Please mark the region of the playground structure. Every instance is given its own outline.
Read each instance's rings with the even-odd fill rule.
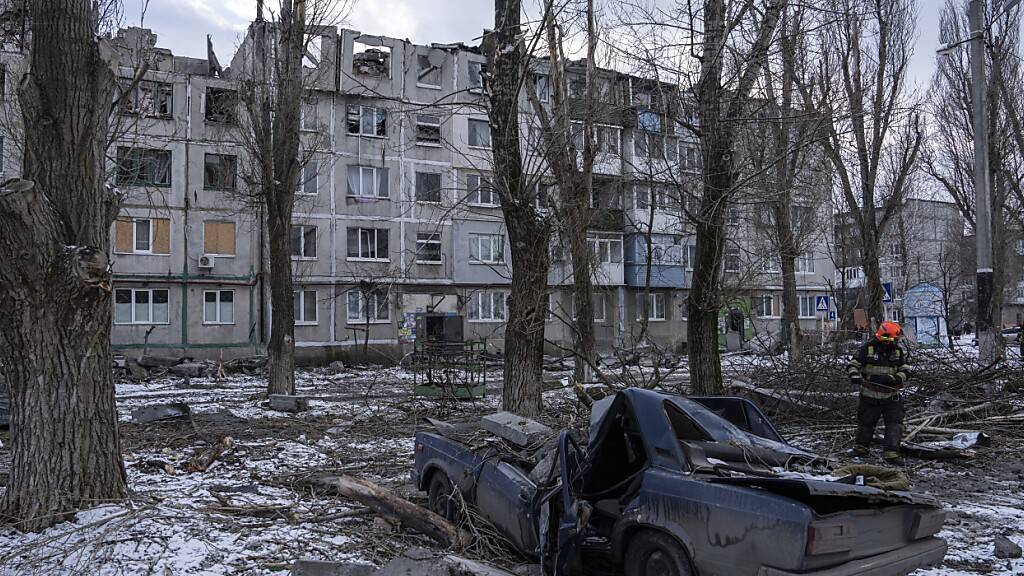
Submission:
[[[416,318],[416,329],[413,352],[408,358],[408,365],[414,376],[414,394],[447,399],[474,399],[484,397],[486,382],[486,342],[482,340],[468,341],[463,340],[463,316],[429,313],[419,313]]]

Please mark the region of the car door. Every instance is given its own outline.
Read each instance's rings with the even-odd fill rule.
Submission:
[[[561,472],[560,486],[551,494],[555,503],[554,509],[559,515],[556,543],[553,556],[553,575],[558,576],[570,576],[574,572],[573,568],[578,559],[581,544],[592,509],[589,503],[581,497],[584,477],[588,466],[587,456],[570,433],[562,430],[559,439],[559,461]]]

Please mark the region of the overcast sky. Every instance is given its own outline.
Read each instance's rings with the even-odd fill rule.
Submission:
[[[363,0],[357,2],[346,26],[367,33],[408,39],[418,43],[476,42],[483,29],[493,23],[493,0]],[[154,30],[158,37],[159,46],[169,48],[177,55],[205,58],[205,34],[211,34],[221,64],[227,64],[255,11],[255,0],[149,0],[143,25]],[[912,81],[920,87],[925,88],[933,70],[938,39],[938,16],[943,0],[918,0],[918,35],[911,76]],[[125,25],[139,25],[143,0],[125,0]],[[268,0],[266,5],[274,5],[273,0]]]

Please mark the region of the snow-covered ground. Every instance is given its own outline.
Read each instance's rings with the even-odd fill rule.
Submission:
[[[413,435],[423,416],[454,418],[493,411],[498,406],[496,373],[492,375],[488,397],[478,401],[445,403],[412,395],[412,375],[401,368],[377,368],[332,374],[323,369],[298,374],[298,393],[312,397],[311,410],[297,415],[270,411],[260,405],[265,382],[259,377],[235,376],[220,380],[194,378],[187,384],[177,377],[117,386],[126,467],[133,496],[127,503],[99,506],[40,534],[23,534],[0,528],[0,575],[131,574],[175,575],[280,574],[299,558],[353,561],[380,565],[411,545],[433,546],[429,540],[411,533],[391,531],[358,504],[298,487],[296,480],[313,471],[333,470],[367,478],[423,504],[423,497],[408,482],[413,459]],[[951,544],[945,567],[920,572],[921,576],[983,574],[1024,574],[1024,560],[995,560],[991,541],[999,532],[1024,545],[1024,469],[1019,452],[997,441],[972,461],[936,464],[912,462],[910,473],[916,488],[940,498],[951,512],[943,535]],[[139,425],[129,420],[132,408],[162,402],[187,402],[193,410],[193,419]],[[586,416],[566,389],[546,393],[547,419],[556,424],[578,426]],[[204,472],[185,473],[184,462],[229,435],[235,446]],[[5,448],[0,448],[0,469],[10,460]],[[557,380],[561,374],[546,374],[546,380]]]

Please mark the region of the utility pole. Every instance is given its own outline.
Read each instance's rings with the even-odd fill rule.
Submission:
[[[971,30],[970,45],[971,90],[974,143],[975,228],[976,250],[976,295],[977,307],[976,324],[979,346],[979,359],[984,366],[995,361],[997,351],[995,335],[992,329],[993,270],[992,253],[991,211],[986,103],[988,98],[985,76],[984,17],[985,0],[970,0],[968,11],[969,26]]]

